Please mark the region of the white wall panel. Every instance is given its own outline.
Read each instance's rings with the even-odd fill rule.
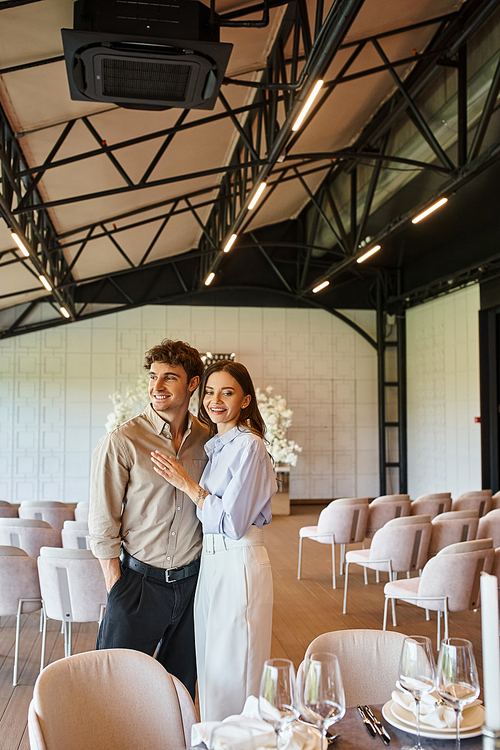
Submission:
[[[479,340],[478,313],[480,305],[479,286],[475,285],[409,310],[407,318],[408,426],[409,490],[412,499],[424,493],[450,491],[454,497],[463,492],[481,488],[480,425],[473,421],[480,413],[479,370]]]
[[[187,341],[202,351],[234,353],[249,369],[257,386],[274,388],[274,393],[283,395],[294,414],[289,437],[304,447],[296,468],[291,471],[291,498],[329,499],[339,495],[378,495],[376,350],[343,321],[321,310],[171,306],[149,306],[89,320],[0,342],[0,498],[15,502],[35,498],[72,501],[87,500],[91,452],[105,432],[104,425],[112,406],[109,396],[114,390],[134,386],[142,370],[144,352],[166,336]],[[376,320],[373,312],[350,312],[350,317],[373,335]]]

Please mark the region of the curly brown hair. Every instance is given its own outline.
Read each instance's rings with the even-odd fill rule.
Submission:
[[[209,426],[212,432],[216,433],[216,426],[210,418],[203,404],[203,400],[207,381],[212,373],[220,371],[225,371],[235,379],[242,388],[244,394],[252,397],[247,407],[243,408],[240,413],[238,420],[237,425],[247,429],[264,439],[266,430],[266,426],[258,407],[255,391],[251,377],[245,366],[241,363],[228,360],[220,360],[212,364],[205,370],[200,387],[199,394],[199,412],[198,417],[200,421]]]
[[[144,369],[149,370],[153,362],[157,362],[166,363],[175,366],[182,366],[186,373],[188,384],[193,377],[197,376],[201,379],[203,374],[204,366],[198,351],[185,342],[164,339],[160,344],[152,348],[145,353],[145,358]]]

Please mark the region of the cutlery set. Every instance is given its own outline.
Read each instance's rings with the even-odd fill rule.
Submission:
[[[376,736],[380,737],[385,745],[389,744],[391,739],[388,732],[378,718],[373,713],[371,709],[368,705],[362,706],[358,704],[357,709],[364,723],[366,730],[373,740]]]

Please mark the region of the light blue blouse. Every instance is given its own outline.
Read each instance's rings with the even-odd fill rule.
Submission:
[[[201,487],[210,494],[205,498],[202,510],[197,512],[203,526],[203,532],[207,534],[223,534],[232,539],[239,539],[245,535],[253,524],[261,528],[271,520],[271,497],[277,492],[277,485],[271,460],[262,439],[249,431],[236,427],[222,436],[216,435],[205,444],[208,461],[200,480]]]

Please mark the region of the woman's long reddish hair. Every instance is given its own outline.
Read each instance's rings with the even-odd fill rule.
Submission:
[[[266,430],[266,426],[258,407],[255,391],[250,375],[244,365],[240,363],[227,360],[221,360],[214,363],[207,368],[203,375],[200,388],[199,409],[199,417],[200,421],[209,426],[212,432],[216,433],[216,425],[210,418],[204,406],[203,402],[206,386],[209,376],[215,372],[224,371],[233,377],[240,385],[245,395],[250,395],[251,399],[247,407],[241,410],[237,423],[237,425],[249,430],[264,439]]]

